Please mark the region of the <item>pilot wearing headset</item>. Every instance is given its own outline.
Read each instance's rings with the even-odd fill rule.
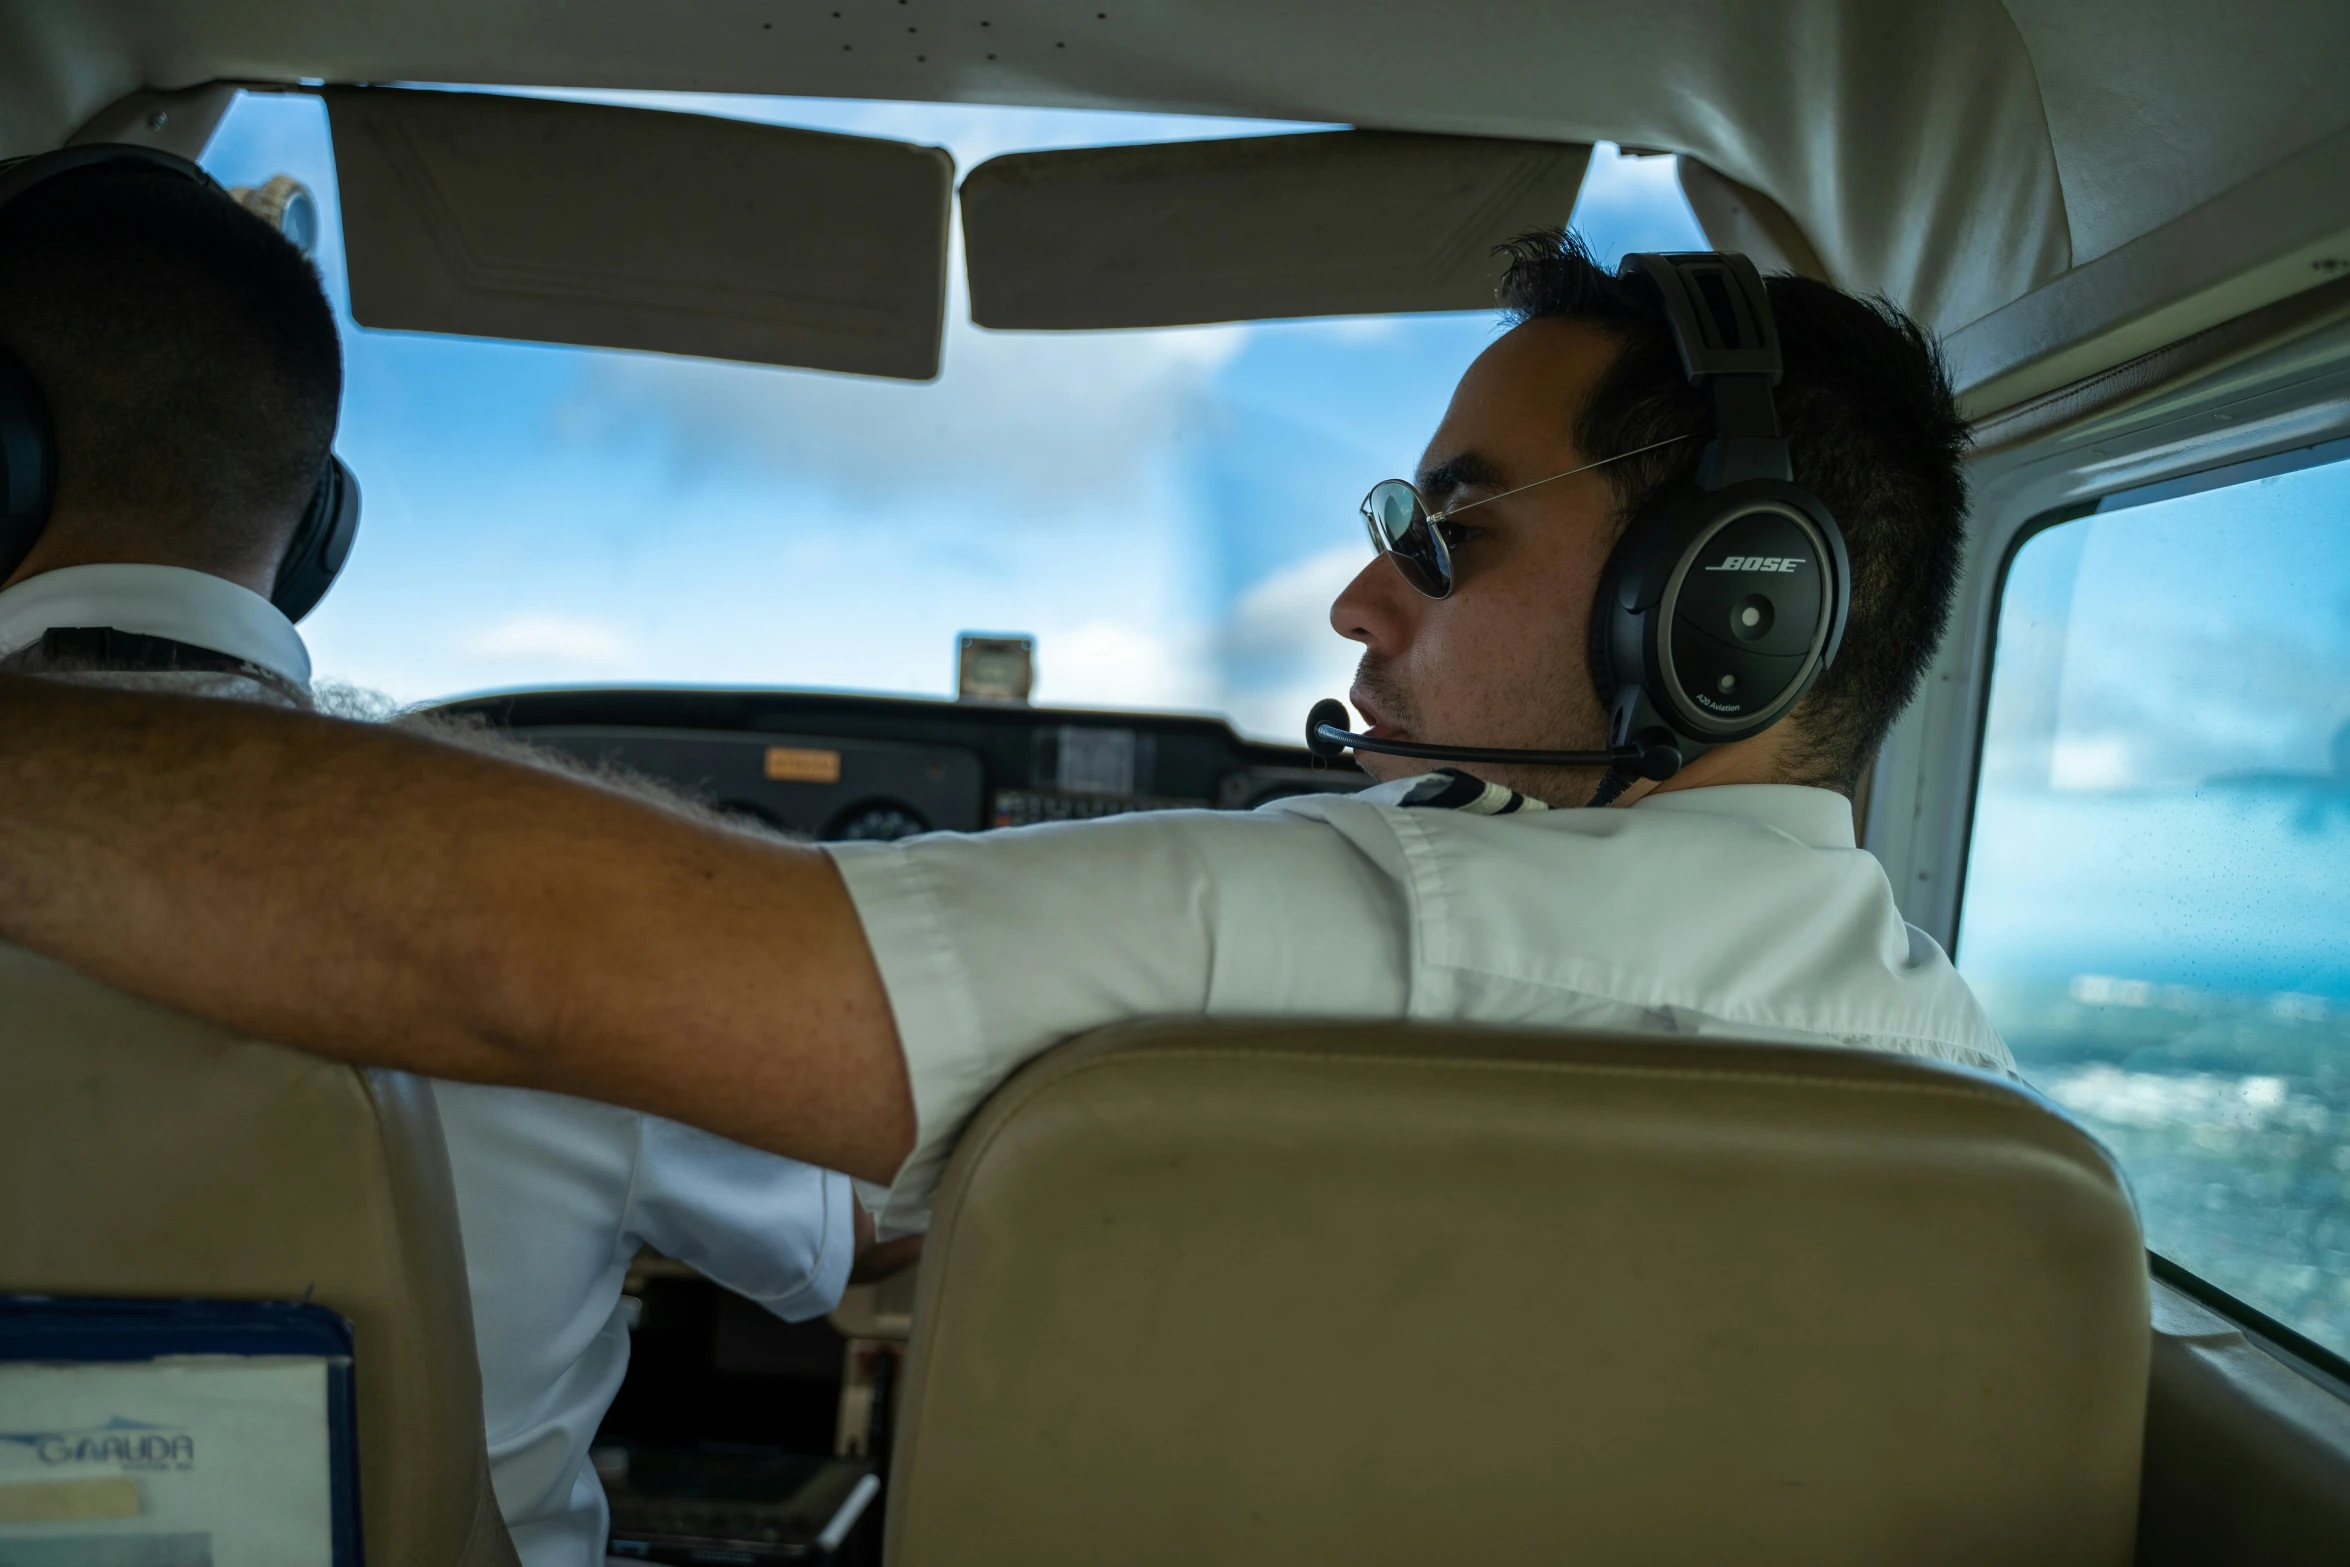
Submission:
[[[1824,1043],[2010,1070],[2009,1054],[1940,949],[1902,920],[1882,867],[1855,846],[1851,793],[1943,634],[1964,530],[1963,426],[1931,343],[1892,310],[1722,255],[1635,257],[1613,274],[1556,232],[1515,243],[1501,297],[1510,327],[1467,371],[1413,481],[1382,484],[1363,503],[1376,555],[1333,606],[1333,628],[1362,646],[1359,737],[1317,708],[1312,743],[1354,749],[1381,783],[1359,795],[1287,799],[1250,813],[1170,812],[962,836],[806,847],[748,841],[532,772],[298,715],[241,711],[232,746],[196,747],[197,715],[157,697],[49,695],[0,679],[0,931],[184,1009],[329,1053],[453,1076],[548,1087],[636,1106],[889,1186],[884,1231],[923,1227],[947,1156],[973,1108],[1022,1062],[1070,1035],[1126,1017],[1178,1014],[1511,1022]],[[185,844],[286,845],[300,850],[266,876]],[[242,943],[280,952],[267,967],[220,961]]]
[[[314,270],[293,246],[182,160],[136,149],[93,147],[0,166],[0,493],[0,669],[75,683],[209,697],[292,710],[312,707],[310,657],[294,624],[323,597],[349,554],[360,516],[357,482],[330,452],[342,376],[335,322]],[[859,1220],[846,1178],[661,1119],[584,1100],[459,1083],[436,1083],[472,1294],[494,1489],[522,1561],[532,1567],[601,1563],[606,1534],[604,1497],[586,1452],[629,1359],[621,1280],[640,1241],[678,1258],[789,1320],[811,1319],[835,1306],[851,1269]],[[221,739],[234,706],[211,702],[191,709],[201,749]],[[272,968],[270,942],[253,938],[229,959],[239,968]],[[282,844],[250,845],[256,866],[280,860]]]

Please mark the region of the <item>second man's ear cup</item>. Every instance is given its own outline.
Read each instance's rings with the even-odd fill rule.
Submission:
[[[347,561],[358,530],[360,515],[360,489],[355,477],[339,458],[331,454],[279,569],[271,596],[272,602],[289,620],[299,622],[322,600]]]
[[[54,497],[56,463],[53,432],[44,398],[27,369],[10,353],[0,347],[0,582],[12,575],[31,550],[47,520]]]

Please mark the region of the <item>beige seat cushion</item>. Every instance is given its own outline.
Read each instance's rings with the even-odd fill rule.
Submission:
[[[2148,1357],[2146,1275],[2134,1213],[2108,1156],[2080,1129],[2013,1084],[1954,1068],[1856,1051],[1404,1026],[1219,1026],[1131,1026],[1062,1047],[1013,1080],[983,1110],[952,1162],[924,1266],[889,1526],[897,1567],[1196,1564],[1661,1563],[2123,1563],[2130,1559]]]
[[[0,1292],[273,1300],[312,1298],[353,1321],[362,1514],[368,1567],[487,1567],[516,1561],[489,1485],[465,1272],[439,1126],[426,1085],[396,1074],[371,1074],[225,1033],[105,988],[18,948],[0,947]]]

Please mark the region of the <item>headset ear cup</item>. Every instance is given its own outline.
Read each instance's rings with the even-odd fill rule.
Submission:
[[[280,566],[270,599],[290,621],[299,622],[323,599],[349,558],[360,520],[360,486],[343,461],[331,454]]]
[[[1609,744],[1620,747],[1660,730],[1675,737],[1691,758],[1707,748],[1668,726],[1651,689],[1659,663],[1652,645],[1662,618],[1658,611],[1666,584],[1683,547],[1678,501],[1686,487],[1670,485],[1630,520],[1603,567],[1590,616],[1590,660],[1595,689],[1609,721]]]
[[[1662,490],[1633,520],[1603,569],[1593,609],[1590,657],[1596,687],[1608,712],[1610,745],[1672,741],[1689,761],[1716,745],[1750,737],[1782,719],[1837,651],[1848,607],[1849,567],[1840,530],[1815,497],[1791,483],[1755,479],[1714,491],[1686,483]],[[1748,602],[1779,615],[1778,636],[1732,629],[1730,616]],[[1816,575],[1817,597],[1804,594],[1799,573]],[[1731,706],[1711,684],[1743,693]],[[1692,690],[1691,681],[1702,669],[1706,687]]]
[[[1692,490],[1670,529],[1676,547],[1662,597],[1650,621],[1644,673],[1675,731],[1721,744],[1756,735],[1786,717],[1833,655],[1847,614],[1847,569],[1840,531],[1816,497],[1787,481],[1751,480],[1713,490]]]
[[[53,430],[46,403],[30,373],[14,355],[0,347],[0,582],[12,575],[30,553],[48,519],[54,498],[56,458]]]

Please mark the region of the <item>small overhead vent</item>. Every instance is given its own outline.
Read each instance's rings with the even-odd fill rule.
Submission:
[[[471,93],[329,88],[354,317],[365,326],[664,352],[921,380],[938,373],[953,165],[944,150],[885,140],[810,132],[701,116]]]
[[[1591,150],[1585,145],[1360,131],[1020,153],[990,160],[973,171],[961,188],[974,321],[985,327],[1074,330],[1343,315],[1489,308],[1500,269],[1492,247],[1526,229],[1563,226],[1572,212]]]

